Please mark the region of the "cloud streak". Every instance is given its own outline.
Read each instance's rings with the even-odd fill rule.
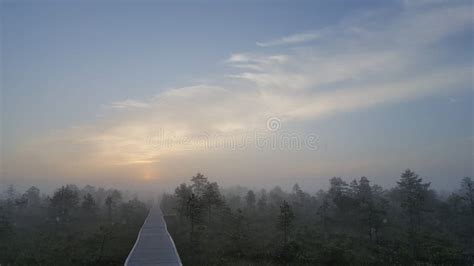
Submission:
[[[126,109],[141,108],[145,108],[150,107],[146,103],[135,100],[128,99],[123,101],[114,102],[108,105],[108,107],[116,109]]]
[[[277,39],[264,42],[256,42],[256,45],[262,47],[282,46],[283,45],[292,45],[307,42],[316,40],[322,37],[322,32],[318,32],[314,31],[315,32],[307,32],[294,34],[290,35]]]

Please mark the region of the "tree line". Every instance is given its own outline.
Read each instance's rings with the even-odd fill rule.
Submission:
[[[74,185],[67,185],[59,188],[51,195],[42,194],[39,188],[33,186],[21,194],[11,185],[5,189],[4,194],[0,201],[0,265],[122,265],[131,249],[148,212],[149,205],[132,196],[128,196],[118,190],[112,189],[96,188],[88,185],[81,189]]]
[[[184,265],[472,265],[474,261],[474,182],[468,177],[461,180],[459,189],[448,196],[438,194],[414,172],[408,169],[401,174],[395,188],[387,189],[371,184],[368,178],[362,177],[349,183],[338,177],[331,177],[329,189],[310,194],[302,190],[296,183],[290,192],[284,191],[278,186],[269,191],[263,190],[256,191],[242,188],[236,192],[223,192],[215,182],[210,182],[202,173],[192,177],[190,184],[183,183],[176,188],[174,194],[164,194],[161,204],[169,229]]]

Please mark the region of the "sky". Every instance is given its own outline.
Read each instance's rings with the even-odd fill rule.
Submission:
[[[338,176],[348,180],[366,175],[372,182],[388,187],[394,186],[402,171],[409,167],[438,189],[455,189],[463,176],[473,176],[474,146],[473,121],[473,5],[471,1],[239,1],[137,1],[7,1],[1,3],[1,182],[25,185],[88,184],[129,187],[173,186],[200,172],[225,186],[238,185],[262,187],[287,186],[297,182],[304,188],[313,190],[327,186],[329,177]]]

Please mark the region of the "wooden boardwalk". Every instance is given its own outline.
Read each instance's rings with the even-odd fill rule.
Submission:
[[[166,224],[161,210],[159,206],[155,205],[150,211],[139,233],[137,240],[125,262],[125,266],[153,265],[162,266],[178,266],[182,265],[181,261],[173,241],[167,230]]]

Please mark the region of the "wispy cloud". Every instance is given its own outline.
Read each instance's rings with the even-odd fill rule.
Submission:
[[[257,45],[261,47],[267,47],[285,45],[291,45],[306,42],[312,41],[322,37],[323,33],[321,31],[319,32],[315,31],[313,32],[306,32],[289,35],[281,38],[263,42],[256,42]]]
[[[128,99],[123,101],[114,102],[108,105],[108,107],[118,109],[122,109],[141,108],[146,108],[150,106],[146,103],[142,101]]]

